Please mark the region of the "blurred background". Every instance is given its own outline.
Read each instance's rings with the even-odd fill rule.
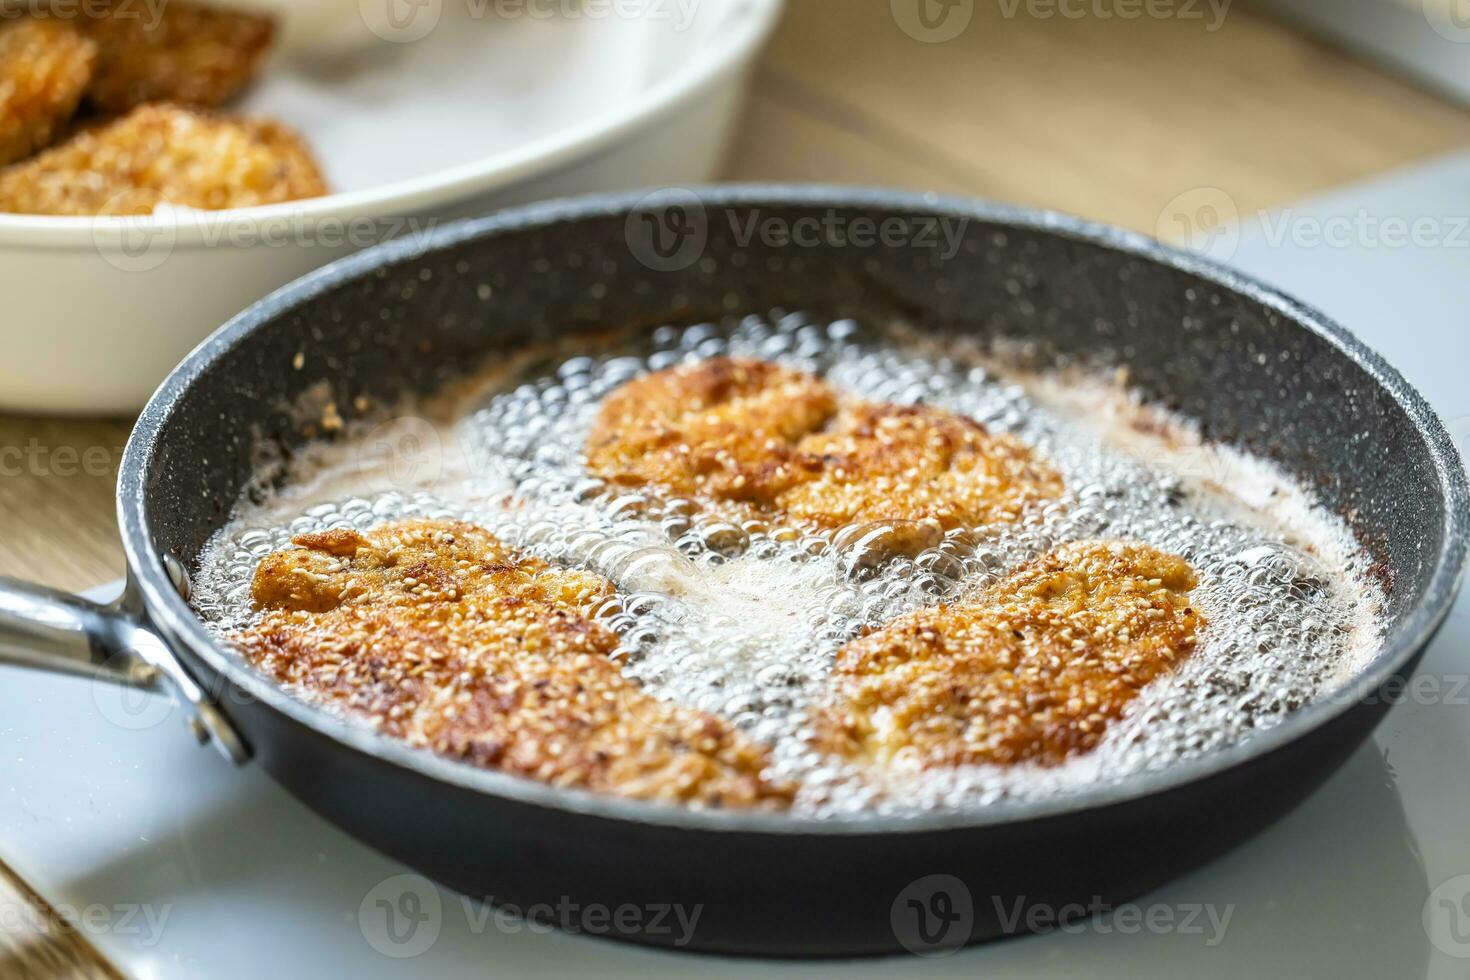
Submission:
[[[969,194],[1064,210],[1152,234],[1177,222],[1167,211],[1175,197],[1199,188],[1223,188],[1242,212],[1271,207],[1459,147],[1470,138],[1470,112],[1415,76],[1289,18],[1297,4],[1177,2],[1153,5],[1125,0],[989,0],[921,3],[949,11],[949,24],[927,43],[895,28],[894,4],[884,0],[794,0],[761,62],[728,170],[731,179],[869,181]],[[1327,22],[1363,7],[1403,8],[1426,59],[1453,56],[1470,74],[1470,48],[1433,33],[1417,0],[1334,0],[1303,5]],[[1171,16],[1148,16],[1150,6]]]

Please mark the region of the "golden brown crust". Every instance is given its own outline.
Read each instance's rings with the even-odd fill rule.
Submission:
[[[98,66],[87,91],[88,102],[104,113],[123,113],[147,102],[163,101],[204,108],[218,107],[238,95],[256,76],[274,37],[274,23],[270,17],[218,6],[171,0],[153,6],[136,3],[103,3],[93,0],[87,10],[101,15],[78,17],[73,23],[99,46]]]
[[[214,116],[166,105],[147,105],[114,122],[80,132],[65,143],[0,172],[0,211],[52,215],[151,214],[162,204],[208,210],[271,204],[326,194],[326,184],[309,151],[289,129],[272,121]]]
[[[612,658],[618,638],[590,616],[593,607],[614,597],[612,585],[592,573],[555,568],[535,558],[515,555],[484,529],[457,522],[405,521],[368,532],[332,531],[295,538],[298,549],[278,552],[261,561],[251,587],[261,618],[234,638],[246,656],[267,673],[316,701],[373,721],[383,732],[450,757],[550,783],[636,798],[714,807],[785,807],[791,790],[762,776],[768,753],[717,717],[654,700],[623,675]]]
[[[76,109],[92,74],[97,54],[97,45],[66,24],[52,21],[24,20],[9,24],[0,23],[0,167],[22,159],[50,144]]]
[[[1204,621],[1187,594],[1198,583],[1184,560],[1136,543],[1092,542],[1067,545],[1030,563],[971,601],[920,610],[849,644],[839,652],[834,674],[836,705],[819,712],[820,742],[828,749],[863,762],[902,762],[923,767],[986,763],[1054,765],[1096,746],[1106,729],[1149,682],[1173,669],[1193,648]]]
[[[931,407],[859,403],[840,414],[829,431],[814,433],[799,443],[799,452],[824,461],[816,477],[787,491],[776,501],[781,510],[825,529],[866,522],[933,520],[946,529],[1016,521],[1029,505],[1061,495],[1060,476],[1018,440],[989,432],[974,420]]]
[[[588,437],[587,458],[590,471],[620,485],[648,486],[747,515],[780,515],[816,529],[831,530],[851,524],[888,521],[934,521],[946,529],[1013,521],[1031,504],[1061,494],[1060,475],[1017,440],[940,409],[843,400],[820,378],[763,361],[719,358],[660,371],[629,383],[606,397]]]
[[[650,374],[620,387],[605,398],[589,435],[587,453],[590,471],[622,485],[653,484],[671,493],[719,501],[768,505],[783,491],[810,477],[806,470],[819,464],[801,457],[795,447],[802,437],[821,428],[838,410],[836,394],[816,377],[760,361],[719,358]]]

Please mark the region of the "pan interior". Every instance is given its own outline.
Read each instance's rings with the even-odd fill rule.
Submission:
[[[953,256],[944,246],[794,248],[766,244],[740,235],[751,219],[830,220],[829,209],[805,205],[739,206],[708,210],[702,256],[687,268],[657,272],[638,259],[624,215],[612,213],[470,239],[399,259],[282,308],[257,329],[216,351],[206,375],[183,390],[150,462],[150,506],[174,512],[154,529],[156,547],[193,565],[267,456],[287,457],[325,432],[317,406],[364,406],[365,415],[450,386],[486,361],[562,337],[629,325],[650,335],[660,327],[727,322],[733,312],[798,309],[809,323],[907,324],[936,339],[1004,347],[1011,359],[1032,366],[1083,365],[1091,372],[1127,367],[1129,383],[1147,397],[1197,422],[1203,436],[1275,463],[1345,521],[1372,557],[1373,574],[1385,590],[1384,621],[1389,628],[1415,608],[1427,588],[1446,515],[1437,468],[1412,419],[1366,368],[1344,354],[1334,338],[1297,327],[1278,307],[1184,270],[1094,242],[1006,220],[965,217]],[[839,210],[842,221],[883,218],[862,209]],[[926,215],[910,211],[899,216],[917,224]]]

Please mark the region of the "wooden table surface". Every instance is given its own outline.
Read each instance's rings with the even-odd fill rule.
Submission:
[[[1470,144],[1470,114],[1247,7],[1233,5],[1219,24],[1203,3],[1204,19],[1109,19],[1027,15],[1057,8],[1039,4],[975,3],[973,20],[956,37],[939,43],[919,41],[902,30],[887,0],[795,0],[760,66],[725,174],[734,180],[812,180],[880,184],[954,192],[1060,209],[1151,233],[1175,227],[1176,211],[1205,189],[1224,191],[1242,216]],[[116,464],[131,423],[127,419],[61,421],[0,415],[0,573],[78,590],[121,575],[112,499]],[[11,915],[0,932],[0,976],[72,977],[116,975],[80,937],[58,928],[16,928]],[[33,907],[41,900],[0,864],[0,907]]]

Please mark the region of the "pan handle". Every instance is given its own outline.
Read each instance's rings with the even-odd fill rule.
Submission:
[[[127,594],[112,604],[100,605],[82,597],[0,576],[0,665],[12,665],[87,678],[172,696],[185,707],[187,723],[200,742],[211,742],[228,758],[239,765],[249,760],[251,753],[230,722],[172,654],[164,640],[146,624]]]

